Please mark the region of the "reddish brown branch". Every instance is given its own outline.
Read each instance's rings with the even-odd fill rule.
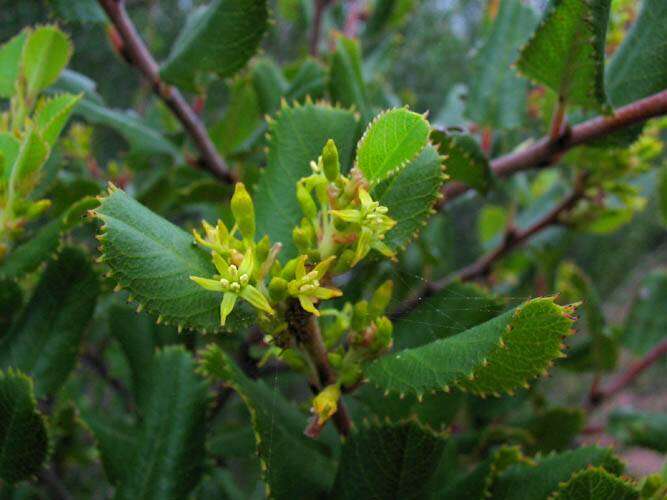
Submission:
[[[588,120],[562,132],[554,142],[548,135],[532,145],[520,150],[498,158],[491,162],[491,167],[495,175],[502,178],[524,169],[545,167],[551,165],[566,152],[573,148],[602,138],[622,129],[642,123],[649,119],[667,114],[667,90],[631,103],[616,110],[614,115],[610,117],[599,117]],[[468,191],[468,187],[458,182],[448,183],[443,191],[445,196],[440,203],[440,207]]]
[[[640,375],[657,361],[667,354],[667,340],[664,340],[658,344],[641,359],[633,364],[626,370],[615,378],[611,382],[606,388],[599,389],[591,392],[588,403],[589,409],[595,408],[603,402],[616,396],[623,390],[634,382]]]
[[[150,84],[155,94],[162,99],[178,119],[195,144],[201,156],[197,164],[222,181],[229,183],[237,182],[237,176],[231,172],[223,159],[218,152],[201,120],[188,103],[178,89],[163,82],[159,74],[159,66],[146,46],[125,9],[124,0],[98,0],[113,25],[111,36],[114,45],[130,64],[134,65]]]
[[[471,264],[436,281],[426,283],[416,296],[400,305],[392,314],[392,320],[410,312],[421,303],[424,299],[441,291],[454,282],[459,281],[469,281],[487,276],[491,269],[493,264],[513,250],[524,243],[532,237],[549,227],[559,224],[563,215],[572,210],[579,200],[583,197],[584,189],[584,178],[582,175],[578,180],[575,188],[570,195],[564,199],[543,217],[525,229],[510,228],[506,233],[500,245]]]
[[[287,321],[293,334],[304,348],[317,371],[317,380],[312,388],[314,392],[321,390],[326,386],[335,384],[337,379],[336,374],[329,363],[327,350],[321,335],[319,325],[315,316],[303,310],[297,301],[292,301],[288,310]],[[338,409],[332,418],[339,433],[343,436],[348,436],[351,429],[351,421],[345,405],[342,399],[338,403]]]
[[[333,0],[315,0],[315,7],[312,30],[310,35],[309,46],[309,53],[313,56],[317,56],[319,52],[319,45],[323,21],[324,13]]]

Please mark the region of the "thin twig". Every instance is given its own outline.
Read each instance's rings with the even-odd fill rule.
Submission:
[[[516,172],[532,168],[538,168],[550,166],[566,152],[575,147],[595,141],[622,129],[642,123],[652,118],[667,114],[667,90],[631,103],[616,110],[613,116],[593,118],[562,132],[558,140],[554,141],[548,136],[542,138],[532,145],[496,159],[491,162],[491,167],[494,174],[502,178],[507,177]],[[468,187],[458,181],[449,184],[443,189],[444,197],[437,207],[439,208],[468,191]]]
[[[126,12],[124,0],[97,0],[107,14],[113,26],[111,36],[114,43],[128,62],[135,66],[149,82],[155,94],[162,99],[178,119],[197,147],[201,156],[197,165],[208,171],[217,178],[227,183],[233,183],[237,181],[237,176],[230,171],[224,160],[219,154],[204,125],[178,89],[163,82],[160,77],[158,64],[143,41],[132,21]]]
[[[436,281],[426,283],[422,289],[418,291],[415,297],[402,303],[391,314],[392,319],[398,318],[414,310],[424,299],[441,291],[454,282],[459,281],[465,282],[484,277],[490,272],[493,264],[500,259],[535,235],[549,227],[559,224],[563,215],[570,211],[584,195],[584,176],[580,176],[573,191],[543,217],[525,229],[518,229],[514,228],[507,231],[500,245],[471,264]]]
[[[557,142],[560,138],[562,136],[563,126],[565,118],[565,110],[566,108],[564,100],[559,96],[558,100],[552,121],[551,125],[550,134],[550,140],[553,142]]]
[[[319,325],[315,316],[303,310],[297,301],[292,301],[288,310],[287,321],[298,342],[304,347],[317,371],[318,382],[312,389],[316,391],[336,383],[336,375],[329,363],[327,350],[321,335]],[[342,436],[348,436],[351,428],[351,421],[345,405],[342,399],[338,402],[338,409],[332,418],[337,429]]]
[[[667,340],[664,340],[658,344],[641,359],[631,365],[624,372],[620,374],[605,388],[600,389],[591,392],[588,403],[588,408],[592,409],[598,406],[603,402],[616,396],[623,390],[634,382],[640,375],[657,361],[667,354]]]
[[[319,46],[324,14],[324,13],[333,0],[314,0],[315,6],[312,31],[310,35],[309,46],[309,52],[312,56],[317,57],[319,50]]]

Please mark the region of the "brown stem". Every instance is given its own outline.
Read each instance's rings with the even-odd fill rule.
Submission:
[[[582,174],[578,179],[574,190],[564,199],[543,217],[525,229],[519,230],[511,227],[506,233],[500,245],[471,264],[436,281],[428,282],[418,293],[416,297],[401,304],[391,315],[392,319],[398,318],[410,312],[418,306],[424,299],[441,291],[455,281],[469,281],[486,276],[490,271],[494,263],[525,242],[548,227],[559,224],[562,216],[571,210],[584,195],[584,177]]]
[[[575,126],[561,134],[557,141],[552,141],[548,135],[532,145],[520,150],[498,158],[491,162],[491,168],[495,175],[502,178],[522,170],[550,166],[566,152],[575,147],[597,140],[622,129],[642,123],[651,118],[667,114],[667,90],[631,103],[616,110],[614,115],[610,117],[599,117],[588,120]],[[458,181],[448,184],[443,190],[445,196],[439,204],[438,208],[468,191],[468,187]]]
[[[563,99],[559,97],[554,114],[551,125],[550,134],[550,140],[553,142],[557,142],[562,134],[562,130],[565,118],[565,103]]]
[[[319,52],[319,45],[322,27],[324,13],[332,0],[315,0],[315,9],[313,21],[313,26],[310,37],[309,44],[309,53],[316,58]]]
[[[237,177],[228,167],[213,143],[204,125],[178,89],[163,82],[159,74],[159,66],[146,46],[125,9],[124,0],[97,0],[107,14],[116,32],[112,39],[125,58],[140,71],[150,84],[154,93],[164,101],[181,123],[197,147],[201,156],[197,165],[208,171],[217,178],[227,183],[233,183],[237,181]]]
[[[294,300],[290,303],[287,316],[287,321],[298,342],[304,347],[317,371],[318,381],[318,386],[312,389],[319,390],[336,383],[336,375],[329,363],[327,350],[321,335],[319,325],[315,316],[303,310],[298,301]],[[348,436],[351,428],[351,421],[342,397],[338,404],[338,409],[333,418],[334,424],[342,436]]]
[[[588,403],[589,409],[593,409],[606,400],[613,398],[629,385],[633,383],[641,374],[661,358],[667,354],[667,340],[664,340],[658,344],[641,359],[633,364],[624,372],[619,375],[605,388],[595,391],[591,391]]]

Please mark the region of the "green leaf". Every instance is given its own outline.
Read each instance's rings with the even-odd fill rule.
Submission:
[[[446,486],[440,493],[439,497],[451,500],[459,500],[482,499],[491,497],[489,490],[499,475],[511,465],[519,463],[530,463],[530,460],[523,456],[519,448],[512,446],[502,446],[496,450],[486,459],[479,464],[469,473],[459,477]]]
[[[290,85],[285,96],[285,100],[290,103],[294,101],[302,102],[309,97],[313,100],[321,98],[324,94],[327,78],[327,72],[321,63],[314,59],[307,58],[290,77]]]
[[[148,396],[152,392],[150,367],[152,363],[155,349],[159,346],[176,341],[176,330],[156,324],[147,315],[140,315],[127,306],[115,305],[109,309],[109,330],[112,336],[117,339],[128,361],[131,373],[132,387],[138,406],[143,409]]]
[[[111,483],[119,484],[130,472],[132,452],[136,447],[139,432],[137,428],[129,423],[106,415],[95,415],[90,411],[83,410],[82,418],[93,434],[105,472]]]
[[[0,279],[0,332],[7,332],[14,318],[20,310],[23,303],[23,294],[21,288],[14,280]]]
[[[329,89],[333,102],[346,107],[355,107],[361,114],[365,124],[371,119],[367,95],[362,73],[362,60],[361,49],[358,41],[339,35],[336,40],[336,48],[331,57]]]
[[[149,313],[165,323],[206,332],[214,332],[220,329],[219,308],[222,295],[205,290],[190,280],[190,276],[213,276],[215,270],[209,255],[193,243],[193,237],[148,209],[117,188],[111,187],[95,214],[103,222],[103,229],[99,237],[102,243],[103,259],[109,266],[119,285],[128,290],[134,299]],[[228,319],[226,327],[233,331],[248,325],[254,316],[239,303]]]
[[[422,426],[439,433],[445,432],[456,416],[463,405],[464,397],[462,393],[447,394],[443,393],[427,394],[419,401],[416,396],[408,395],[401,397],[395,394],[386,395],[371,384],[365,384],[354,392],[355,399],[362,403],[367,412],[362,413],[363,417],[396,423],[412,420],[417,422]]]
[[[82,96],[79,95],[62,94],[41,101],[35,112],[34,119],[36,126],[44,140],[50,148],[53,148],[57,139],[65,126],[73,109]]]
[[[62,213],[58,218],[54,219],[40,227],[28,240],[16,247],[0,264],[0,278],[19,279],[33,271],[43,262],[55,254],[63,236],[68,231],[83,221],[82,217],[90,209],[94,208],[98,204],[96,199],[88,196],[75,202]]]
[[[91,123],[108,127],[121,135],[135,152],[148,155],[160,154],[178,157],[180,153],[173,143],[166,138],[161,132],[149,126],[139,117],[131,111],[124,111],[108,108],[88,98],[83,98],[75,108],[75,113]]]
[[[207,385],[195,372],[195,363],[191,355],[180,347],[168,347],[156,354],[151,367],[151,392],[147,399],[143,418],[138,435],[132,446],[133,456],[127,469],[127,474],[119,484],[117,499],[154,499],[158,500],[184,499],[197,484],[201,476],[205,454],[206,412],[208,402]]]
[[[321,444],[305,437],[303,432],[307,424],[305,416],[298,412],[295,407],[284,399],[262,381],[253,381],[247,378],[227,355],[217,346],[211,345],[201,354],[201,369],[216,382],[221,381],[238,393],[249,411],[255,435],[257,450],[262,466],[262,472],[268,497],[279,499],[310,498],[322,498],[329,489],[333,481],[333,466],[321,451]]]
[[[394,323],[393,339],[395,351],[421,346],[437,340],[447,338],[488,321],[500,314],[504,308],[503,301],[496,297],[486,292],[480,287],[473,284],[453,283],[435,295],[427,298],[407,315],[399,318]]]
[[[535,438],[535,448],[540,452],[558,451],[562,450],[571,445],[574,440],[584,428],[586,421],[584,413],[581,409],[575,408],[555,407],[547,410],[543,413],[532,418],[525,426]]]
[[[37,411],[32,380],[21,372],[10,369],[5,372],[0,370],[0,479],[12,483],[26,479],[38,472],[46,458],[48,451],[48,440],[46,427],[42,415]]]
[[[639,493],[635,487],[627,481],[611,474],[601,467],[593,467],[586,470],[577,472],[564,484],[560,485],[556,493],[551,498],[555,500],[602,500],[606,499],[623,500],[632,500],[639,499]]]
[[[292,240],[292,230],[300,221],[303,216],[296,198],[296,182],[302,177],[311,174],[310,161],[317,161],[327,140],[331,138],[335,141],[343,170],[350,166],[357,126],[354,114],[349,111],[330,107],[326,105],[308,103],[302,106],[283,107],[270,123],[268,163],[256,190],[255,203],[257,218],[257,231],[259,235],[268,234],[272,241],[283,243],[280,259],[288,259],[296,256],[296,249]]]
[[[94,23],[101,24],[106,22],[106,17],[96,0],[49,0],[49,3],[54,12],[54,14],[68,22],[89,23]]]
[[[561,351],[561,339],[570,334],[572,306],[563,307],[555,304],[552,298],[540,298],[531,300],[504,314],[461,333],[414,349],[407,349],[380,359],[371,364],[366,371],[367,378],[373,383],[389,392],[410,393],[420,396],[427,392],[440,391],[449,391],[451,386],[480,395],[510,393],[517,387],[527,386],[529,380],[544,373],[554,360],[564,356]]]
[[[658,92],[667,87],[667,56],[664,47],[667,42],[667,29],[664,20],[667,15],[667,3],[661,0],[643,0],[641,12],[608,65],[606,73],[606,87],[613,106],[618,107]]]
[[[611,473],[617,475],[623,473],[623,466],[610,449],[591,446],[538,458],[535,464],[515,464],[506,469],[499,477],[491,491],[491,498],[502,500],[519,500],[529,498],[547,498],[558,489],[560,483],[568,480],[573,474],[590,466],[602,467]]]
[[[660,168],[658,176],[658,191],[657,195],[660,213],[663,226],[667,226],[667,163]]]
[[[68,36],[55,26],[41,26],[30,32],[23,48],[21,65],[26,84],[27,95],[30,99],[34,99],[43,90],[55,82],[62,71],[67,65],[72,54],[73,48]]]
[[[455,181],[459,181],[476,190],[482,194],[486,194],[491,186],[492,180],[492,175],[488,159],[477,142],[471,136],[460,134],[448,134],[444,131],[434,130],[431,134],[431,140],[436,144],[440,154],[447,157],[445,162],[447,175]]]
[[[257,95],[250,80],[239,78],[232,85],[228,107],[221,121],[212,128],[211,136],[218,149],[226,156],[247,149],[246,143],[252,139],[256,132],[260,130],[260,109]]]
[[[589,277],[579,268],[571,262],[564,262],[559,267],[557,277],[557,289],[566,301],[582,301],[584,318],[589,339],[575,346],[574,359],[575,367],[580,370],[588,365],[589,368],[599,371],[610,371],[616,366],[617,352],[616,342],[607,332],[601,301],[597,291]]]
[[[0,97],[5,98],[11,98],[16,92],[16,82],[20,73],[20,66],[21,56],[26,38],[26,31],[24,30],[3,44],[0,48]]]
[[[22,198],[27,196],[37,183],[40,169],[47,160],[49,153],[49,147],[37,131],[31,128],[27,132],[23,138],[19,152],[12,166],[5,174],[8,179],[8,199],[7,203],[11,210],[15,209],[17,204]]]
[[[268,11],[266,0],[214,0],[212,3],[193,12],[172,48],[170,55],[161,68],[161,75],[166,81],[191,91],[199,91],[202,87],[202,79],[205,74],[213,72],[220,77],[229,77],[241,69],[256,52],[268,24]]]
[[[645,276],[639,287],[626,320],[625,328],[621,338],[622,344],[638,355],[644,355],[656,345],[667,337],[667,318],[664,313],[664,307],[667,302],[667,270],[659,269]]]
[[[82,251],[72,248],[65,248],[58,256],[56,260],[49,262],[31,298],[12,328],[0,341],[0,366],[17,368],[31,375],[36,381],[36,392],[39,397],[56,392],[75,366],[79,347],[88,323],[92,317],[99,289],[98,279],[91,267],[88,259]]]
[[[647,448],[663,453],[667,453],[667,414],[655,412],[642,412],[629,409],[623,408],[614,411],[610,416],[609,421],[609,428],[612,434],[625,444],[629,446],[639,446]]]
[[[516,59],[519,48],[525,43],[537,21],[535,12],[520,0],[501,0],[499,12],[489,35],[473,61],[473,74],[467,99],[466,116],[480,125],[504,129],[518,128],[523,122],[527,87],[527,82],[516,75],[510,67]]]
[[[262,113],[270,115],[279,108],[281,99],[285,94],[288,88],[288,83],[281,70],[273,60],[265,57],[257,61],[252,68],[252,80],[253,86],[258,97],[259,105]]]
[[[376,186],[373,191],[373,198],[389,209],[388,215],[398,223],[386,236],[385,243],[394,249],[405,248],[408,244],[425,225],[428,219],[434,212],[433,206],[440,197],[440,189],[444,181],[442,159],[434,147],[428,145],[419,155],[397,174]]]
[[[611,104],[615,107],[626,105],[636,100],[647,97],[667,88],[667,57],[663,48],[667,42],[667,31],[664,20],[667,15],[667,4],[660,0],[643,0],[641,12],[607,66],[605,77],[605,84]],[[643,124],[615,133],[599,144],[603,146],[609,145],[626,146],[635,141],[641,132]]]
[[[430,125],[424,116],[410,111],[405,108],[397,108],[383,112],[377,116],[368,126],[358,144],[355,165],[364,175],[371,184],[376,184],[394,174],[409,164],[427,146],[430,130]]]
[[[605,113],[610,113],[604,86],[605,41],[609,16],[611,0],[557,0],[551,3],[544,17],[533,36],[522,49],[516,64],[519,70],[527,77],[551,88],[558,96],[561,101]]]
[[[8,183],[12,168],[18,156],[21,146],[21,142],[11,134],[7,132],[2,132],[0,135],[0,186],[6,187]]]
[[[422,499],[429,481],[437,469],[446,443],[445,439],[423,429],[413,422],[406,422],[398,425],[367,425],[354,432],[344,445],[332,497],[336,499],[385,498]]]

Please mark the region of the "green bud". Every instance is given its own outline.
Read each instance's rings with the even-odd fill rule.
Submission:
[[[334,141],[329,139],[323,149],[322,156],[323,171],[328,181],[335,182],[338,178],[340,174],[340,165],[338,151]]]
[[[280,274],[281,277],[288,281],[294,280],[296,266],[299,260],[298,257],[290,260],[286,263],[282,270]]]
[[[312,219],[316,218],[318,210],[314,200],[311,195],[305,187],[301,182],[297,182],[296,187],[296,196],[300,206],[303,213],[307,218]]]
[[[291,348],[287,348],[282,351],[279,357],[284,362],[292,369],[295,371],[300,372],[304,371],[307,367],[306,363],[300,353]]]
[[[392,342],[393,325],[391,321],[385,316],[383,316],[376,321],[376,325],[377,329],[375,335],[373,343],[373,347],[378,350],[383,350],[390,347]]]
[[[234,195],[231,200],[231,209],[235,220],[244,239],[253,240],[255,235],[255,219],[254,204],[243,183],[236,183]]]
[[[301,223],[301,225],[294,228],[293,231],[293,241],[301,253],[305,253],[314,246],[315,235],[313,229],[308,220],[304,218]]]
[[[284,278],[278,277],[274,277],[271,281],[269,285],[269,294],[271,298],[274,302],[278,302],[282,300],[286,297],[287,293],[287,288],[288,282]]]
[[[363,330],[368,324],[368,302],[364,300],[357,302],[354,306],[351,323],[353,329],[359,331]]]
[[[336,262],[334,268],[332,272],[335,275],[341,274],[351,269],[352,265],[355,255],[354,251],[350,249],[345,249],[342,253]]]
[[[331,352],[327,354],[328,360],[330,364],[333,368],[338,369],[342,366],[343,358],[340,353],[333,352]]]
[[[340,380],[343,386],[349,387],[357,384],[362,377],[363,373],[361,366],[358,364],[347,363],[342,371],[340,375]]]
[[[257,263],[263,263],[267,258],[271,249],[270,241],[268,235],[265,235],[259,242],[255,247],[255,259]]]
[[[387,280],[377,288],[372,297],[369,304],[369,313],[372,318],[375,318],[384,313],[392,297],[393,285],[393,280]]]

